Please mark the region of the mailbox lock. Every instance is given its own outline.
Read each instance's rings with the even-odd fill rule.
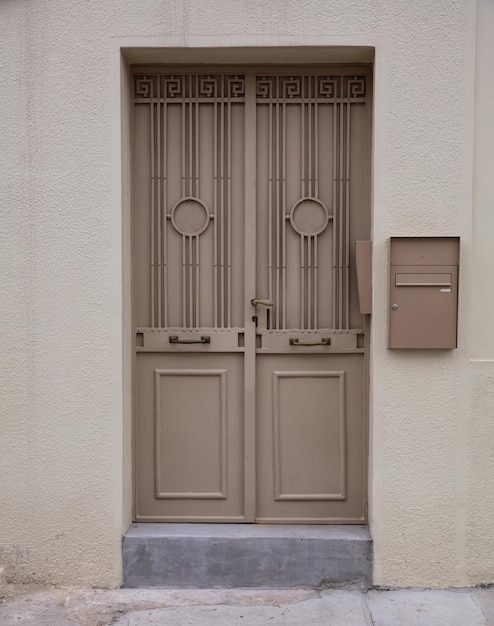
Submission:
[[[398,304],[393,304],[391,308],[392,308],[393,311],[397,311],[399,307]]]

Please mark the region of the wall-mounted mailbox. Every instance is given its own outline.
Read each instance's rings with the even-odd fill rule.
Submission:
[[[389,321],[389,348],[449,349],[457,347],[457,313],[458,291],[459,237],[393,237],[390,241],[390,284]]]

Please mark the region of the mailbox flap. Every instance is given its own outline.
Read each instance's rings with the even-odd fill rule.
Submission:
[[[456,269],[449,266],[393,266],[394,282],[395,286],[400,287],[451,287],[453,282],[453,268],[456,273]]]
[[[415,273],[395,273],[395,286],[402,286],[416,287],[420,286],[441,287],[451,287],[452,281],[452,274],[429,274],[423,273],[419,274]]]

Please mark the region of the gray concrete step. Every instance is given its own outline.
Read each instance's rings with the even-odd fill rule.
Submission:
[[[330,587],[352,583],[364,587],[370,586],[372,570],[372,540],[367,526],[252,525],[242,524],[170,524],[140,523],[131,525],[123,539],[123,581],[125,587],[198,587],[221,588],[250,587],[264,588],[289,587]]]

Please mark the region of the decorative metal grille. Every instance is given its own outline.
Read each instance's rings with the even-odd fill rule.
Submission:
[[[190,329],[208,326],[227,328],[232,327],[232,137],[234,133],[232,121],[233,108],[244,101],[245,80],[243,75],[214,75],[144,74],[134,76],[135,104],[149,106],[151,229],[150,239],[151,327],[156,328],[181,327]],[[205,286],[200,274],[204,271],[213,280]],[[208,298],[201,298],[201,289],[208,289]],[[181,311],[177,314],[176,300],[181,300]],[[177,280],[177,269],[181,274],[181,280]],[[241,125],[242,149],[244,131]],[[214,265],[211,271],[205,266],[209,264]]]
[[[279,76],[261,75],[256,78],[256,95],[258,108],[264,109],[264,127],[267,137],[259,148],[267,151],[268,170],[267,175],[268,195],[264,209],[268,215],[268,296],[274,303],[269,319],[270,329],[277,330],[296,328],[315,330],[319,328],[350,330],[350,139],[352,106],[366,102],[366,76],[303,75]],[[330,276],[323,255],[324,249],[331,258]],[[295,177],[300,181],[298,193],[292,188]],[[331,294],[321,296],[327,284],[331,284]],[[298,251],[293,242],[294,231],[299,236]],[[294,257],[299,265],[299,277],[295,276]],[[332,184],[325,183],[329,177]]]
[[[243,213],[243,178],[245,142],[244,110],[246,81],[243,74],[185,74],[143,73],[134,76],[134,103],[149,112],[149,155],[150,238],[149,242],[151,321],[152,328],[230,328],[244,325],[240,314],[235,318],[235,302],[244,291],[235,268],[233,225],[238,212]],[[275,303],[268,317],[268,330],[299,328],[304,330],[331,329],[343,331],[352,329],[350,252],[351,232],[351,160],[352,110],[366,101],[367,79],[365,75],[293,74],[255,76],[255,91],[246,95],[257,110],[257,150],[266,167],[258,171],[258,180],[264,191],[257,199],[258,220],[265,220],[267,245],[266,264],[260,270],[266,277],[267,296]],[[202,297],[204,288],[208,290],[208,298]]]

